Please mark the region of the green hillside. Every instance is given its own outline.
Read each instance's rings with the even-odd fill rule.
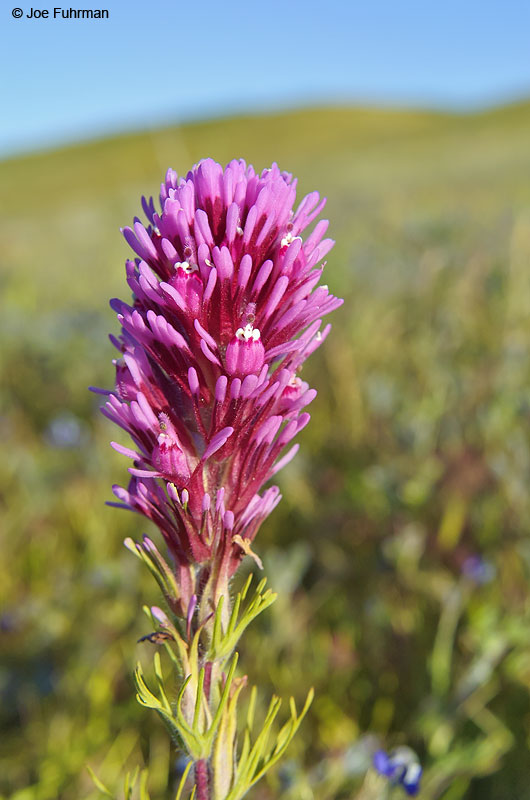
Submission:
[[[419,754],[426,770],[421,799],[529,800],[528,751],[530,716],[530,356],[530,102],[472,115],[334,108],[215,120],[127,135],[0,162],[0,370],[0,428],[4,445],[0,482],[0,796],[17,800],[95,800],[99,797],[84,767],[88,763],[108,783],[116,786],[127,765],[150,761],[152,800],[169,800],[176,763],[158,723],[136,706],[130,677],[135,660],[146,652],[134,643],[146,630],[137,608],[160,599],[121,544],[125,536],[144,532],[142,520],[105,507],[112,483],[124,481],[126,465],[106,444],[116,434],[97,411],[98,399],[85,390],[89,384],[110,386],[113,372],[107,333],[118,329],[108,298],[128,295],[123,264],[129,251],[118,230],[140,214],[140,195],[155,195],[168,165],[182,173],[203,156],[223,162],[241,156],[260,169],[273,161],[298,176],[300,194],[316,189],[329,198],[326,210],[337,245],[328,258],[326,282],[346,303],[335,315],[333,333],[303,373],[319,391],[299,455],[281,478],[284,500],[255,543],[281,599],[242,646],[242,664],[253,680],[300,700],[312,684],[318,696],[285,768],[248,796],[255,800],[338,800],[352,797],[358,778],[354,766],[369,734],[388,747],[408,742]],[[466,579],[462,566],[475,555],[484,558],[484,577]]]
[[[269,116],[227,119],[124,136],[0,162],[0,194],[3,217],[1,233],[8,271],[15,270],[23,284],[27,263],[34,263],[31,282],[21,291],[26,310],[36,312],[58,308],[63,300],[62,287],[65,269],[75,278],[70,287],[77,304],[100,309],[108,294],[109,285],[101,286],[101,295],[95,298],[92,292],[104,274],[118,292],[123,276],[115,266],[127,251],[115,231],[138,213],[138,197],[143,193],[155,193],[168,164],[181,172],[207,154],[223,163],[240,156],[258,167],[275,161],[300,177],[300,191],[304,193],[316,187],[329,198],[328,210],[335,236],[343,248],[355,236],[381,239],[377,223],[392,227],[420,216],[493,214],[501,205],[525,201],[530,104],[469,116],[415,112],[339,109],[304,111]]]

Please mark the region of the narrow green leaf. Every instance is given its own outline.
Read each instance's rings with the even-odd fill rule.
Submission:
[[[134,678],[137,691],[137,695],[136,695],[138,702],[144,706],[156,709],[163,708],[160,702],[156,697],[148,688],[143,677],[143,672],[140,663],[138,663],[134,674]]]
[[[212,660],[220,660],[229,656],[236,646],[242,634],[252,621],[275,601],[277,595],[269,590],[262,595],[258,592],[265,586],[266,580],[265,577],[260,583],[253,598],[243,612],[238,621],[238,616],[240,612],[242,593],[239,593],[236,597],[227,628],[224,634],[216,632],[215,638],[213,637],[210,652]]]
[[[140,779],[140,800],[150,800],[150,796],[147,789],[148,770],[146,769],[142,771]]]
[[[188,659],[182,659],[182,654],[178,645],[178,641],[177,644],[179,651],[180,658],[176,655],[171,645],[168,641],[164,641],[164,646],[165,650],[176,669],[179,675],[183,675],[184,671],[184,665]]]
[[[222,717],[218,732],[215,740],[212,758],[213,786],[213,800],[224,800],[230,788],[234,771],[235,744],[237,729],[237,705],[239,696],[245,684],[241,681],[230,698]]]
[[[193,764],[194,763],[190,760],[185,769],[180,782],[175,799],[176,800],[181,800],[181,798],[188,775]]]
[[[165,560],[158,551],[149,549],[148,553],[144,551],[146,560],[147,558],[152,562],[153,568],[160,576],[161,579],[166,586],[166,589],[164,593],[177,600],[180,598],[180,592],[175,577]]]
[[[171,586],[169,586],[164,574],[160,572],[156,565],[148,555],[142,550],[139,552],[135,551],[138,556],[145,564],[157,582],[161,590],[164,595],[172,596]],[[174,599],[178,599],[178,592]]]
[[[247,761],[249,752],[250,752],[251,740],[250,734],[248,730],[245,730],[243,738],[243,742],[240,755],[238,761],[238,766],[236,772],[238,774],[239,769],[242,768]]]
[[[247,714],[247,726],[251,732],[254,724],[255,707],[256,705],[257,693],[257,686],[252,686],[248,709]]]
[[[139,766],[137,765],[131,777],[131,773],[127,772],[124,784],[124,793],[126,800],[130,800],[135,785],[137,780],[139,770]]]
[[[215,612],[212,636],[211,648],[212,652],[216,651],[220,644],[222,636],[221,625],[222,614],[222,610],[224,603],[224,597],[225,596],[221,595]]]
[[[272,725],[281,705],[281,700],[277,697],[273,696],[269,705],[268,711],[260,733],[252,746],[244,764],[241,756],[239,760],[237,779],[231,792],[228,796],[226,800],[235,800],[239,797],[255,782],[254,776],[259,764],[260,760],[265,758],[265,752],[270,731]]]
[[[195,702],[193,723],[192,728],[196,733],[200,735],[198,728],[200,711],[203,698],[203,693],[205,674],[205,670],[203,666],[199,672],[199,676],[198,681],[196,698]]]
[[[294,718],[291,719],[291,728],[287,737],[284,743],[280,748],[276,747],[259,772],[255,775],[251,785],[259,781],[268,770],[277,763],[277,762],[283,755],[299,728],[301,723],[307,712],[311,704],[314,697],[314,691],[312,687],[307,696],[306,701],[300,715],[296,718],[296,708],[292,697],[291,711],[294,707]]]
[[[234,630],[236,625],[241,603],[241,594],[238,594],[235,599],[232,611],[230,617],[226,633],[226,638],[230,637]]]
[[[208,743],[208,754],[204,757],[208,757],[210,753],[212,743],[221,719],[221,716],[228,700],[231,685],[238,660],[238,653],[236,652],[233,657],[232,663],[229,670],[221,697],[215,714],[210,727],[204,736],[205,741]]]
[[[124,794],[125,800],[130,800],[131,792],[131,773],[128,771],[126,774],[124,782]]]
[[[97,789],[105,795],[109,797],[114,798],[114,796],[96,775],[90,766],[87,765],[86,767]]]
[[[176,704],[177,724],[176,726],[181,736],[185,742],[189,753],[196,759],[202,758],[205,747],[205,741],[204,736],[200,736],[193,730],[189,726],[183,714],[181,706],[184,693],[192,678],[190,674],[183,683],[177,697]]]
[[[242,600],[244,600],[245,599],[247,594],[253,578],[253,574],[251,573],[250,573],[240,593],[241,595]]]
[[[160,655],[158,651],[154,654],[154,668],[158,686],[164,707],[167,712],[171,714],[172,709],[165,692],[163,676],[162,672]]]

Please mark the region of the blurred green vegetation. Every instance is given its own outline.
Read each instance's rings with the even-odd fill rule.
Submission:
[[[147,132],[14,159],[0,164],[1,239],[1,428],[4,451],[0,464],[1,547],[0,578],[0,796],[17,800],[95,800],[99,795],[85,767],[88,763],[105,783],[116,786],[127,768],[149,762],[151,796],[165,800],[180,766],[160,723],[135,703],[131,674],[137,658],[150,661],[149,645],[135,643],[147,630],[141,605],[160,601],[155,586],[121,544],[126,535],[139,536],[147,527],[139,517],[105,507],[112,483],[125,481],[126,465],[106,444],[115,435],[86,386],[110,386],[113,376],[107,332],[118,330],[107,299],[127,295],[123,264],[128,251],[117,230],[140,212],[140,194],[154,194],[168,165],[183,173],[200,157],[243,157],[260,169],[274,161],[299,176],[300,193],[317,189],[327,197],[332,236],[338,241],[326,267],[329,287],[347,302],[334,316],[331,336],[306,367],[303,376],[319,389],[299,455],[280,478],[284,500],[255,542],[279,600],[245,636],[240,661],[254,683],[301,702],[311,684],[318,696],[285,764],[251,794],[254,800],[331,800],[351,797],[370,743],[413,746],[426,769],[421,798],[529,799],[530,673],[530,434],[530,104],[473,115],[335,109],[223,120]]]

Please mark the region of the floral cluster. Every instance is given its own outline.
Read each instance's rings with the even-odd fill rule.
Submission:
[[[120,338],[110,337],[121,355],[116,362],[116,384],[102,412],[127,432],[135,445],[131,448],[113,442],[114,449],[132,459],[129,487],[113,487],[120,505],[145,515],[160,529],[173,560],[178,596],[173,597],[173,612],[185,617],[201,585],[215,572],[216,593],[222,593],[244,554],[254,555],[250,545],[262,521],[281,500],[275,485],[259,493],[265,483],[295,455],[297,444],[284,451],[310,419],[305,409],[317,394],[299,376],[300,367],[326,336],[330,326],[322,327],[322,318],[342,303],[319,284],[323,268],[322,260],[334,243],[325,237],[328,221],[319,221],[305,240],[302,235],[325,205],[316,191],[307,195],[294,211],[296,180],[275,165],[259,174],[243,161],[233,161],[225,168],[207,158],[180,179],[170,168],[161,187],[159,213],[152,198],[142,202],[148,225],[138,219],[122,232],[137,257],[126,262],[127,282],[133,293],[133,302],[111,301],[122,328]]]
[[[389,754],[383,750],[379,750],[374,754],[373,761],[373,765],[378,773],[388,778],[393,785],[400,785],[409,796],[415,796],[419,792],[421,779],[423,771],[415,753],[409,747],[403,746],[395,749]]]

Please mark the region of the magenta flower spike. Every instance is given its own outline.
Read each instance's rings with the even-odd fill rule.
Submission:
[[[117,300],[110,302],[122,327],[120,339],[111,338],[120,353],[116,365],[116,384],[102,412],[131,436],[133,448],[113,443],[114,448],[132,460],[128,488],[113,487],[120,505],[150,518],[161,531],[170,554],[178,592],[166,598],[174,613],[185,619],[208,583],[210,604],[227,594],[228,582],[245,554],[254,556],[251,545],[260,525],[281,499],[278,487],[262,488],[297,452],[291,442],[310,419],[305,409],[317,394],[297,375],[304,361],[326,337],[330,325],[321,330],[322,318],[342,304],[325,286],[317,287],[332,240],[324,238],[328,222],[320,220],[305,239],[303,234],[325,206],[316,191],[306,196],[294,211],[296,180],[275,165],[259,174],[243,161],[233,161],[224,169],[209,158],[196,165],[183,179],[170,169],[160,191],[161,212],[156,211],[153,199],[142,201],[148,225],[138,219],[122,232],[137,257],[126,263],[127,281],[134,297],[132,304]]]

